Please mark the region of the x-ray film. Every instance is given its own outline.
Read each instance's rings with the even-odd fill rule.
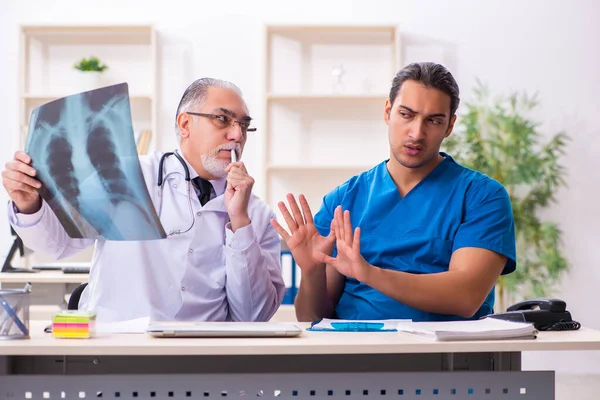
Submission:
[[[61,98],[40,106],[32,111],[25,151],[32,158],[32,165],[37,171],[37,177],[42,183],[41,196],[49,205],[71,238],[99,238],[107,240],[148,240],[166,238],[165,233],[151,200],[143,177],[134,139],[127,83],[123,83]]]

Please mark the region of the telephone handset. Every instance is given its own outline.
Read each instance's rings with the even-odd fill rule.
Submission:
[[[561,330],[578,330],[581,326],[579,322],[573,321],[570,312],[566,310],[566,304],[563,300],[548,298],[536,298],[517,303],[507,308],[507,312],[503,313],[492,314],[487,317],[522,322],[532,322],[538,331]]]
[[[544,298],[538,299],[531,299],[520,302],[513,305],[507,308],[507,311],[536,310],[543,310],[550,311],[554,313],[562,313],[566,312],[566,304],[563,300]]]

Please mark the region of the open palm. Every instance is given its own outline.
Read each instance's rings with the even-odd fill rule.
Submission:
[[[345,276],[350,277],[363,282],[370,266],[361,254],[360,247],[360,228],[357,227],[353,232],[350,220],[350,212],[347,210],[342,213],[341,207],[337,207],[331,226],[335,236],[337,250],[337,254],[335,258],[322,252],[316,253],[315,257],[321,262],[332,266],[340,273]]]
[[[278,206],[283,216],[290,231],[289,234],[275,219],[270,221],[286,243],[296,262],[304,273],[308,273],[317,268],[321,263],[314,256],[315,253],[331,254],[335,240],[333,231],[326,237],[322,236],[317,230],[314,224],[313,216],[307,201],[303,195],[299,196],[302,212],[299,208],[292,194],[288,194],[287,199],[290,205],[291,213],[283,202],[280,202]]]

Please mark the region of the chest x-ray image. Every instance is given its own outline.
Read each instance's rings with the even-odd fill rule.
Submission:
[[[27,141],[25,150],[32,159],[32,165],[38,172],[37,177],[42,183],[41,196],[49,205],[69,235],[74,238],[101,238],[107,240],[148,240],[165,238],[166,234],[156,213],[143,178],[134,138],[127,83],[123,83],[61,98],[40,106],[32,111]]]

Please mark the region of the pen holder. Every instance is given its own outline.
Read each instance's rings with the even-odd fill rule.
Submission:
[[[29,339],[29,312],[31,291],[13,290],[6,289],[0,291],[0,339],[4,340],[15,339]]]

